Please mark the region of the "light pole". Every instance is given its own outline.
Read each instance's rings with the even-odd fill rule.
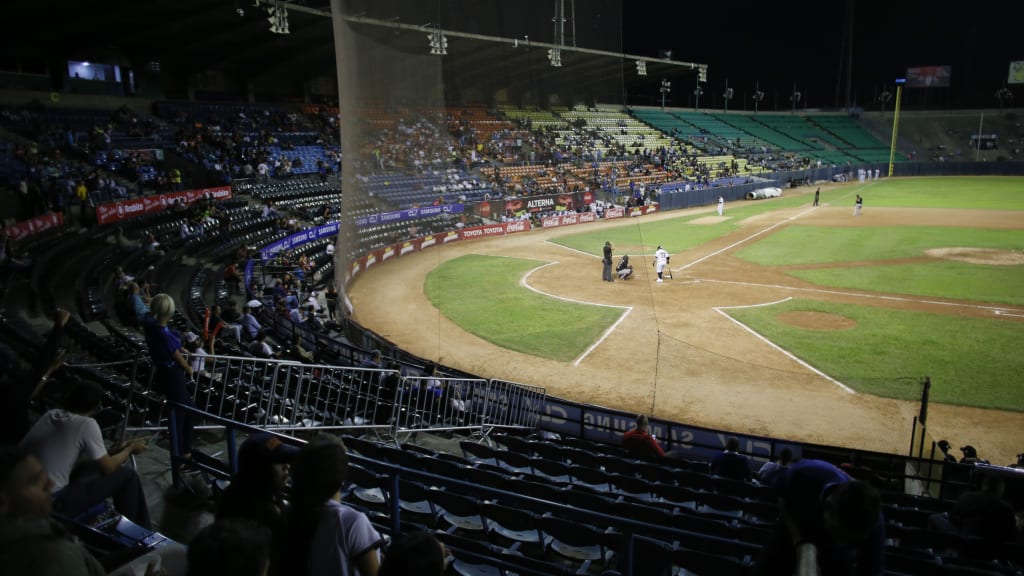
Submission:
[[[793,91],[790,98],[792,105],[792,113],[796,114],[795,113],[796,107],[802,96],[801,92],[797,91],[797,87],[794,81]]]
[[[666,79],[662,79],[659,90],[661,95],[661,107],[663,111],[665,107],[666,96],[671,90],[671,82]]]
[[[757,114],[759,107],[759,103],[764,99],[765,93],[759,89],[759,82],[755,82],[755,90],[752,97],[754,101],[755,107],[755,115]]]
[[[724,112],[728,113],[728,106],[729,102],[733,97],[734,93],[733,89],[728,87],[728,79],[726,79],[725,84],[725,89],[723,94],[724,104]]]
[[[891,100],[893,96],[891,92],[886,88],[880,95],[879,93],[878,99],[882,105],[882,109],[883,115],[885,111],[887,103]]]
[[[696,87],[694,91],[695,99],[695,110],[699,110],[699,101],[700,97],[703,93],[703,89],[701,88],[699,79],[698,79]]]

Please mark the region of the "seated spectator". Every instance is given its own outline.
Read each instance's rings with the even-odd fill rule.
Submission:
[[[92,417],[99,409],[105,392],[96,384],[79,382],[68,392],[63,409],[53,409],[42,415],[21,441],[21,446],[38,459],[53,480],[52,488],[55,511],[70,517],[76,517],[106,498],[112,498],[116,509],[138,525],[150,528],[150,518],[140,478],[133,467],[124,466],[132,454],[139,454],[147,448],[143,439],[131,440],[119,446],[108,454],[98,423]]]
[[[789,448],[785,448],[780,452],[777,460],[766,462],[760,469],[757,474],[757,479],[760,484],[767,486],[772,486],[778,475],[790,465],[792,461],[792,452]]]
[[[638,456],[644,458],[659,458],[665,456],[665,452],[657,441],[655,436],[649,433],[649,421],[647,415],[641,414],[637,416],[635,428],[624,433],[622,443],[623,447],[634,456]]]
[[[231,519],[217,522],[201,530],[188,547],[188,576],[266,576],[274,568],[285,572],[272,564],[271,555],[270,536],[265,528],[246,522]]]
[[[1010,468],[1024,469],[1024,452],[1016,456],[1017,460],[1016,463],[1009,465]]]
[[[849,462],[841,463],[839,467],[852,478],[863,481],[878,489],[883,489],[887,487],[888,482],[881,476],[864,463],[862,457],[857,453],[852,453]]]
[[[939,440],[936,445],[942,454],[944,462],[956,463],[957,461],[956,457],[950,453],[951,447],[950,443],[946,440]]]
[[[252,307],[249,305],[245,305],[242,310],[242,315],[239,319],[239,323],[242,329],[243,336],[248,340],[255,340],[261,331],[262,328],[260,324],[256,319],[252,312]]]
[[[305,349],[302,342],[302,338],[301,334],[295,333],[293,337],[289,351],[289,357],[294,360],[301,362],[305,362],[312,363],[314,360],[314,354],[310,351]]]
[[[302,323],[306,328],[315,332],[324,332],[324,326],[321,320],[316,316],[316,312],[313,306],[311,305],[306,307],[306,315]]]
[[[51,494],[54,482],[40,463],[30,452],[22,448],[6,446],[0,449],[0,562],[6,574],[81,576],[99,576],[105,574],[103,566],[58,523],[50,517],[53,504]]]
[[[234,292],[240,291],[240,288],[243,278],[237,263],[232,262],[225,269],[223,277],[226,285],[232,288]]]
[[[368,357],[364,357],[360,362],[359,367],[368,368],[382,368],[382,355],[381,350],[373,349]]]
[[[443,576],[446,570],[448,553],[446,548],[432,533],[425,531],[415,531],[400,536],[389,546],[379,570],[378,576]]]
[[[961,495],[950,512],[930,515],[928,524],[931,529],[957,534],[964,538],[971,538],[993,543],[1006,543],[1015,541],[1017,534],[1016,522],[1014,509],[1003,497],[1005,489],[1005,482],[1002,477],[992,474],[984,475],[980,490],[969,491]]]
[[[353,574],[351,567],[357,568],[359,576],[377,576],[379,567],[379,550],[383,541],[365,514],[349,507],[341,502],[341,491],[347,482],[348,470],[348,459],[345,447],[337,439],[314,440],[298,453],[293,465],[292,511],[289,522],[288,566],[292,574],[319,575]]]
[[[143,299],[141,292],[141,287],[135,282],[129,283],[129,290],[130,294],[129,298],[131,307],[136,323],[141,324],[150,314],[150,309]]]
[[[259,358],[272,358],[276,356],[276,354],[273,348],[266,340],[267,336],[265,332],[261,331],[253,342],[251,342],[248,349],[249,353]]]
[[[228,333],[237,342],[242,342],[242,326],[239,324],[232,324],[227,322],[222,309],[221,305],[215,305],[210,310],[208,318],[206,322],[205,339],[210,343],[211,351],[217,337],[221,331]]]
[[[183,336],[184,341],[183,346],[189,355],[189,363],[194,374],[210,377],[209,373],[205,371],[206,363],[206,358],[209,354],[204,350],[202,340],[199,335],[192,332],[186,332]]]
[[[279,438],[268,433],[258,433],[247,437],[238,450],[238,469],[231,482],[220,498],[217,509],[217,522],[232,519],[245,520],[267,530],[271,536],[273,574],[284,574],[284,543],[287,538],[287,508],[285,492],[289,478],[289,467],[298,452],[298,448],[284,443]]]
[[[885,537],[880,497],[877,491],[865,483],[851,479],[837,467],[821,460],[805,459],[792,464],[778,476],[775,485],[780,504],[780,520],[773,537],[763,551],[755,573],[768,575],[787,574],[851,575],[876,576],[882,574]]]
[[[738,452],[739,448],[739,440],[735,437],[728,437],[725,450],[716,455],[711,459],[710,466],[710,470],[711,474],[727,478],[743,481],[747,480],[750,475],[750,462],[748,458]]]

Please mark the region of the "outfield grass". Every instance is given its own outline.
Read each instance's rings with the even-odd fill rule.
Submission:
[[[894,227],[833,228],[814,226],[791,225],[762,238],[755,243],[738,250],[735,254],[738,258],[764,266],[800,265],[839,262],[874,261],[889,259],[919,257],[928,249],[955,247],[986,248],[1009,250],[1024,250],[1024,230],[995,230],[964,228],[902,226]]]
[[[788,274],[818,285],[869,291],[880,291],[919,296],[969,301],[1017,305],[1024,305],[1024,266],[987,266],[948,261],[930,263],[792,270]]]
[[[878,181],[863,193],[866,206],[893,207],[982,209],[997,210],[1024,210],[1024,178],[1004,176],[982,176],[978,177],[941,177],[897,178]]]
[[[424,287],[425,295],[444,315],[465,330],[496,345],[524,353],[561,361],[570,361],[577,357],[624,313],[622,308],[568,302],[536,293],[520,285],[519,280],[528,271],[542,265],[540,261],[475,255],[467,255],[443,263],[428,275]]]
[[[970,318],[798,299],[772,306],[725,310],[732,316],[783,348],[825,373],[859,391],[894,398],[915,399],[920,397],[920,385],[899,379],[899,375],[916,379],[927,374],[932,380],[931,397],[935,402],[1024,411],[1024,392],[1019,388],[1020,375],[1024,370],[1024,357],[1016,347],[1024,336],[1024,326],[1013,321]],[[856,327],[847,330],[827,331],[801,328],[782,322],[777,316],[787,311],[810,311],[837,314],[857,321]]]
[[[662,245],[670,254],[681,252],[730,233],[739,227],[739,222],[746,218],[772,211],[810,204],[812,197],[791,195],[775,199],[751,201],[744,200],[727,203],[725,211],[726,220],[713,224],[689,225],[690,221],[711,216],[718,216],[714,213],[700,213],[653,221],[640,217],[632,219],[634,225],[610,228],[592,229],[552,239],[552,242],[590,254],[600,255],[605,241],[611,241],[615,248],[615,256],[652,254],[658,245]]]

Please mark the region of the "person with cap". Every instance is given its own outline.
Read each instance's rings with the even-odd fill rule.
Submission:
[[[995,474],[987,474],[982,477],[981,490],[972,490],[962,494],[948,513],[931,514],[928,519],[928,527],[933,530],[950,533],[959,534],[962,538],[974,540],[978,542],[965,543],[977,548],[979,543],[1000,544],[1013,542],[1017,536],[1016,520],[1013,506],[1004,499],[1005,481],[1002,477]]]
[[[618,276],[620,280],[626,280],[632,277],[634,271],[633,267],[630,263],[628,254],[624,254],[619,264],[617,265],[616,270]]]
[[[665,249],[660,245],[658,245],[654,255],[654,265],[656,269],[657,277],[657,282],[659,283],[663,282],[663,274],[664,270],[669,263],[670,259],[669,255]]]
[[[959,449],[964,454],[959,463],[976,464],[990,464],[987,460],[979,458],[975,447],[969,445],[965,445]]]
[[[300,449],[284,442],[280,438],[269,433],[257,433],[248,437],[238,449],[236,474],[232,478],[231,483],[219,499],[216,515],[217,523],[229,519],[239,519],[262,527],[269,531],[273,550],[271,556],[272,573],[285,573],[281,568],[286,548],[288,511],[284,492],[289,482],[290,465]]]
[[[614,280],[612,276],[613,252],[613,247],[610,241],[606,241],[603,248],[603,256],[602,260],[603,266],[602,281],[613,282]]]
[[[956,457],[950,453],[951,447],[950,443],[946,440],[943,439],[938,441],[936,445],[940,451],[943,455],[943,461],[951,463],[956,463],[957,461]]]
[[[1016,456],[1017,460],[1016,463],[1010,465],[1007,467],[1018,469],[1024,469],[1024,452]]]

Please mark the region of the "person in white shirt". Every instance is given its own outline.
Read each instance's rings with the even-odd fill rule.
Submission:
[[[719,217],[723,216],[724,210],[724,198],[723,196],[719,196],[718,201],[718,205],[717,209],[718,215]]]
[[[53,481],[54,511],[73,519],[107,498],[112,498],[116,509],[128,519],[145,528],[150,528],[151,522],[140,477],[132,466],[123,466],[133,454],[139,454],[147,448],[143,439],[130,440],[108,453],[98,424],[92,416],[99,410],[104,394],[103,389],[95,383],[79,382],[67,393],[63,409],[53,409],[43,414],[21,441],[20,445],[40,462]]]
[[[663,273],[666,266],[668,265],[670,258],[666,250],[665,251],[661,245],[659,245],[654,255],[654,263],[658,277],[656,282],[661,283],[663,282]]]

